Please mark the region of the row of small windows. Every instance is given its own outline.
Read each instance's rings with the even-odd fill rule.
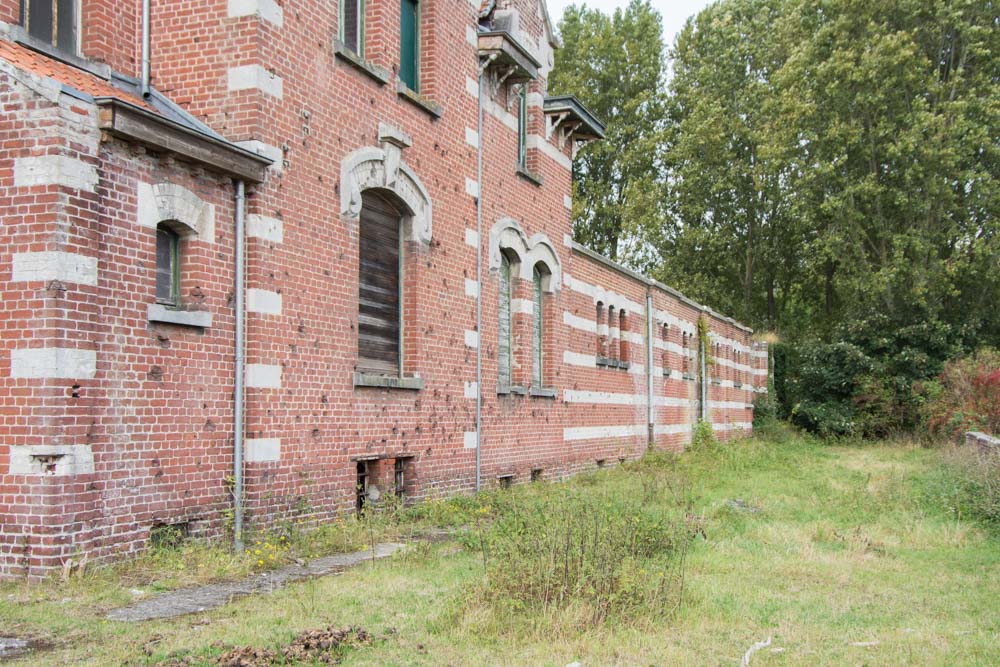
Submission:
[[[596,307],[597,339],[597,354],[599,361],[604,360],[621,363],[627,365],[629,361],[629,348],[626,336],[628,329],[628,320],[625,311],[611,306],[605,307],[604,303],[599,301]]]

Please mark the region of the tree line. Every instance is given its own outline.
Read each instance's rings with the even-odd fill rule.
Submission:
[[[807,427],[838,434],[875,434],[917,424],[920,406],[947,361],[981,347],[1000,347],[1000,241],[998,237],[1000,120],[1000,20],[996,3],[986,0],[720,0],[690,19],[668,50],[662,39],[660,17],[646,0],[637,0],[609,15],[577,5],[567,9],[559,26],[563,43],[548,85],[553,93],[574,92],[608,124],[607,140],[584,147],[574,164],[574,233],[578,241],[774,336],[778,409]]]

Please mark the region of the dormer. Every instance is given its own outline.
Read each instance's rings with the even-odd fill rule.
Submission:
[[[605,134],[605,125],[574,96],[570,95],[546,97],[543,103],[543,110],[546,117],[546,138],[550,140],[555,134],[560,148],[565,148],[567,142],[572,141],[574,150],[580,144],[604,138]]]

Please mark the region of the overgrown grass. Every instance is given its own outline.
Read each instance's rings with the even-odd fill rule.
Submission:
[[[563,484],[535,484],[391,513],[377,529],[398,535],[432,525],[463,527],[461,539],[418,546],[394,558],[331,577],[305,581],[269,595],[252,597],[199,616],[129,625],[101,620],[108,608],[132,599],[122,569],[86,575],[82,580],[29,587],[7,584],[0,587],[0,626],[7,632],[53,639],[57,649],[34,657],[32,664],[154,664],[170,660],[210,666],[234,647],[249,646],[279,655],[308,629],[363,627],[371,638],[338,655],[347,665],[565,665],[579,659],[584,665],[737,665],[749,645],[771,635],[772,645],[754,655],[752,665],[834,665],[849,664],[994,665],[1000,648],[1000,537],[986,521],[954,508],[948,452],[899,442],[834,445],[765,424],[754,439],[723,443],[703,441],[685,455],[654,454],[637,462],[583,476]],[[146,564],[148,581],[178,581],[190,574],[168,574],[173,566],[194,567],[207,557],[185,547]],[[370,541],[376,527],[357,522],[336,534],[361,546]],[[203,569],[224,568],[210,557]]]

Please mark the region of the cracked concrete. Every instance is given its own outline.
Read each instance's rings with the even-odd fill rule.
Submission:
[[[341,572],[370,560],[386,558],[403,549],[406,545],[399,543],[379,543],[372,549],[360,552],[333,555],[312,560],[302,565],[291,565],[250,577],[240,581],[213,584],[177,590],[110,611],[105,618],[110,620],[132,622],[169,618],[215,609],[245,596],[275,591],[299,580]]]

